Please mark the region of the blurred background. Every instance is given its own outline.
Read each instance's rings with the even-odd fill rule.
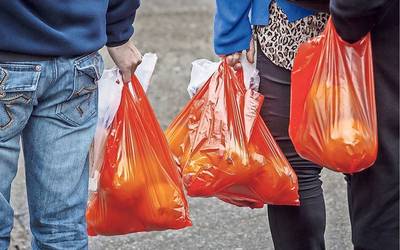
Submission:
[[[190,78],[191,62],[202,57],[211,60],[218,60],[213,51],[212,40],[212,30],[215,0],[143,0],[135,22],[135,33],[133,40],[142,53],[153,52],[157,54],[159,58],[152,81],[149,88],[148,95],[163,128],[167,126],[183,107],[189,98],[186,89]],[[90,249],[102,250],[109,249],[175,249],[231,249],[235,250],[244,249],[273,249],[271,234],[269,230],[266,209],[258,209],[240,208],[222,202],[216,199],[189,198],[191,218],[194,226],[183,230],[132,234],[123,236],[90,238]],[[351,249],[351,236],[347,206],[346,187],[343,175],[324,169],[323,176],[327,212],[326,245],[327,249],[335,249],[340,250]],[[12,235],[11,249],[30,249],[29,217],[27,208],[23,161],[21,156],[18,176],[13,184],[12,195],[12,202],[15,212],[15,225]],[[103,48],[102,53],[105,59],[107,68],[113,65],[107,53]]]

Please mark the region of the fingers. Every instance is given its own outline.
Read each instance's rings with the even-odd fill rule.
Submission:
[[[136,70],[136,68],[142,61],[143,56],[142,55],[138,49],[132,44],[131,45],[131,49],[134,56],[132,59],[133,59],[132,63],[134,64],[135,68]]]
[[[240,62],[236,63],[233,67],[235,71],[236,69],[236,71],[242,68],[242,66]]]
[[[232,67],[236,70],[240,69],[242,67],[240,62],[241,52],[236,52],[236,53],[229,55],[226,58],[227,64]]]
[[[233,55],[230,55],[226,56],[226,61],[229,66],[233,66],[234,65],[233,62]]]
[[[233,54],[233,63],[234,65],[240,62],[241,53],[242,52],[238,53],[240,52],[237,52]]]
[[[132,76],[136,70],[138,65],[142,62],[142,55],[132,42],[128,42],[120,46],[114,47],[109,47],[108,50],[112,58],[117,66],[120,70],[124,82],[129,82]]]
[[[249,63],[254,63],[255,61],[255,47],[253,37],[250,42],[250,45],[248,50],[247,51],[246,56]]]
[[[132,71],[124,69],[120,69],[121,75],[122,73],[122,78],[124,83],[127,83],[131,81]]]
[[[132,76],[136,70],[138,66],[142,61],[142,55],[138,49],[132,44],[129,45],[131,45],[130,48],[133,56],[131,57],[130,66],[130,75],[129,80]]]

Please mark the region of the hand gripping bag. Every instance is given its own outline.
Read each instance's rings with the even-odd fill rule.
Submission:
[[[358,172],[372,165],[376,159],[378,146],[376,111],[374,91],[374,82],[370,33],[361,40],[352,44],[348,44],[339,37],[331,19],[330,19],[323,33],[319,36],[301,45],[296,56],[292,73],[291,98],[291,108],[289,133],[297,152],[304,158],[335,171],[346,173],[353,173]]]
[[[225,201],[236,205],[257,208],[263,207],[264,203],[286,205],[298,205],[298,187],[296,175],[277,145],[260,116],[259,111],[263,98],[259,93],[245,88],[242,71],[235,72],[223,61],[216,71],[175,119],[166,131],[167,139],[177,162],[181,168],[186,189],[189,196],[209,197],[213,196]]]
[[[167,142],[148,100],[137,78],[133,75],[131,85],[123,84],[120,104],[107,133],[97,187],[90,197],[86,215],[89,235],[117,235],[143,231],[147,231],[184,228],[191,225],[188,213],[188,206],[184,193],[181,178],[168,146]]]
[[[89,191],[96,191],[97,189],[98,175],[102,165],[104,146],[110,126],[117,111],[121,100],[121,95],[123,84],[115,84],[123,82],[122,77],[118,68],[115,67],[111,69],[104,70],[101,79],[97,82],[99,98],[98,99],[98,120],[95,135],[89,155],[90,170],[89,187]],[[155,67],[157,60],[157,55],[153,53],[145,53],[142,58],[142,62],[136,69],[135,74],[138,78],[145,92],[149,86]]]

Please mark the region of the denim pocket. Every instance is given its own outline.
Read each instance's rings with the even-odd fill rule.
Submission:
[[[80,126],[97,114],[97,99],[98,95],[97,90],[97,80],[99,80],[103,71],[103,61],[100,54],[96,52],[86,56],[78,58],[74,62],[74,68],[73,91],[66,101],[58,105],[56,113],[63,120],[71,126]]]
[[[20,132],[27,122],[33,107],[32,100],[35,91],[36,91],[41,72],[41,66],[39,65],[22,63],[10,63],[4,64],[0,63],[0,141],[5,141],[11,138]]]

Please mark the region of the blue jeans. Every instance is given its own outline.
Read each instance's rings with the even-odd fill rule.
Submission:
[[[24,152],[26,175],[26,181],[32,237],[32,249],[87,249],[88,242],[86,231],[85,212],[87,199],[88,173],[88,151],[94,135],[97,118],[97,87],[96,82],[101,76],[103,69],[103,61],[98,52],[75,58],[56,58],[43,61],[25,62],[0,62],[0,250],[8,249],[10,239],[10,235],[13,225],[13,210],[10,204],[10,186],[17,172],[21,138]]]

